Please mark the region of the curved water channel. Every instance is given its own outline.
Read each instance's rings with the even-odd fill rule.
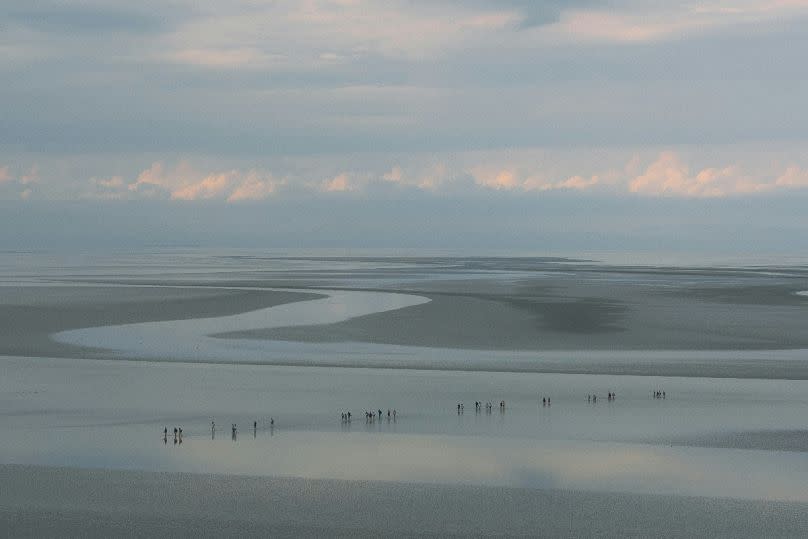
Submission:
[[[327,297],[283,304],[229,316],[137,323],[87,328],[60,332],[50,336],[58,342],[85,347],[106,349],[117,355],[147,359],[217,362],[270,362],[290,357],[291,352],[301,350],[305,355],[307,344],[301,343],[222,338],[212,336],[227,332],[309,325],[331,324],[357,317],[403,308],[429,302],[429,298],[405,294],[356,291],[317,290]],[[252,289],[265,291],[307,293],[312,292],[307,290],[267,288]],[[308,354],[317,354],[320,347],[315,346]],[[230,290],[242,288],[221,287]]]
[[[111,357],[168,361],[360,367],[383,367],[462,370],[561,372],[611,372],[629,374],[648,374],[660,368],[668,375],[697,376],[716,376],[805,379],[808,373],[805,350],[577,350],[507,351],[444,349],[363,342],[309,342],[224,338],[213,335],[237,331],[338,323],[352,318],[429,303],[429,298],[410,294],[364,291],[316,290],[327,297],[284,304],[230,316],[127,324],[70,330],[54,334],[52,338],[58,342],[109,351]],[[308,293],[312,290],[266,288],[260,290]]]

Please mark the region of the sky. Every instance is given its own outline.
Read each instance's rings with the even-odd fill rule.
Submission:
[[[119,244],[156,245],[503,248],[556,251],[611,249],[796,250],[808,247],[805,203],[808,199],[808,31],[808,0],[547,0],[139,0],[3,0],[0,11],[0,248]]]

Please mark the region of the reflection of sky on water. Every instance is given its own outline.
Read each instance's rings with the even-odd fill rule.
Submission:
[[[458,484],[729,497],[778,500],[808,501],[808,455],[800,453],[661,446],[636,444],[548,440],[539,443],[530,439],[433,435],[305,432],[276,430],[271,434],[262,428],[254,439],[251,428],[241,428],[236,441],[231,441],[228,426],[224,425],[214,441],[207,436],[185,435],[182,444],[174,444],[170,435],[166,446],[153,429],[123,427],[42,432],[23,431],[13,438],[0,441],[4,462],[83,467],[255,475]]]
[[[228,473],[271,475],[278,474],[299,477],[465,484],[679,494],[807,501],[808,493],[804,487],[808,478],[808,456],[800,454],[694,448],[671,448],[635,444],[583,443],[564,441],[545,441],[539,444],[522,438],[475,438],[440,436],[352,434],[348,436],[330,436],[320,433],[284,433],[247,441],[239,447],[206,440],[187,442],[182,449],[188,454],[173,453],[178,467],[188,460],[189,471],[201,472],[220,468]]]
[[[588,490],[686,494],[808,501],[808,453],[669,446],[665,439],[719,432],[764,429],[804,429],[808,408],[808,381],[794,381],[415,371],[239,365],[196,365],[117,361],[5,358],[0,361],[0,462],[280,476],[565,488]],[[365,424],[363,410],[397,408],[398,420]],[[162,444],[162,427],[183,426],[183,444]],[[474,413],[474,400],[494,402],[493,414]],[[651,388],[665,388],[668,397],[663,401],[650,398]],[[339,413],[351,409],[354,418],[350,426],[340,423]],[[596,406],[585,402],[589,391],[602,395]],[[238,441],[230,440],[230,424],[239,424]],[[616,391],[618,399],[610,403],[603,397],[607,391]],[[541,406],[541,395],[552,396],[552,407]],[[216,440],[210,436],[210,419],[217,421]],[[464,415],[458,416],[454,407],[464,401]],[[506,399],[506,411],[501,414],[496,403]],[[275,418],[275,429],[269,428],[269,416]],[[253,439],[252,420],[259,422]]]

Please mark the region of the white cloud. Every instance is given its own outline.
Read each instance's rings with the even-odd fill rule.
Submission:
[[[20,176],[19,180],[20,184],[25,185],[36,183],[40,180],[39,173],[39,167],[35,164],[30,168],[28,172]]]
[[[356,59],[374,55],[412,59],[424,59],[451,50],[456,50],[477,36],[512,26],[519,20],[519,15],[511,10],[474,9],[464,5],[414,4],[368,0],[346,1],[322,0],[280,0],[275,2],[243,4],[213,3],[195,11],[195,15],[162,38],[155,49],[155,57],[199,67],[222,68],[269,68],[316,69],[344,64]]]
[[[522,185],[520,181],[517,179],[516,174],[513,170],[501,170],[492,176],[486,177],[484,176],[478,179],[478,184],[497,190],[511,190]]]
[[[188,201],[195,200],[205,200],[224,197],[227,191],[233,184],[238,173],[235,171],[227,171],[229,172],[211,174],[198,181],[183,181],[182,185],[174,189],[171,193],[171,199]]]
[[[166,182],[162,163],[157,162],[152,164],[150,168],[143,171],[138,175],[136,181],[127,185],[127,189],[132,192],[142,194],[148,196],[152,196],[163,190],[163,187]]]
[[[32,197],[35,192],[34,189],[35,185],[40,183],[39,166],[35,163],[24,173],[20,175],[13,175],[8,165],[0,167],[0,187],[2,187],[2,191],[0,191],[0,197],[6,197],[28,199]]]
[[[555,184],[554,188],[559,189],[567,189],[584,190],[599,184],[601,179],[597,176],[586,178],[576,175]]]
[[[392,166],[391,170],[383,175],[383,179],[389,182],[397,183],[401,183],[403,179],[403,172],[400,166],[397,165],[393,167]]]
[[[162,162],[155,162],[148,168],[139,173],[134,181],[129,182],[121,176],[113,176],[105,178],[93,178],[89,180],[91,191],[83,193],[82,198],[116,199],[127,198],[167,198],[179,201],[214,200],[224,200],[228,202],[236,202],[250,200],[262,200],[274,194],[282,186],[286,185],[286,181],[275,178],[271,173],[253,169],[246,171],[235,169],[205,173],[199,172],[186,161],[182,161],[176,166],[168,170]]]
[[[491,173],[484,168],[478,168],[471,171],[477,185],[494,190],[517,191],[527,192],[531,191],[570,190],[585,190],[596,186],[602,182],[598,175],[585,177],[580,175],[573,175],[561,180],[556,181],[549,179],[547,175],[539,169],[533,169],[526,173],[521,172],[514,169],[504,169]]]
[[[284,180],[277,180],[268,174],[262,176],[259,172],[252,170],[247,175],[245,179],[238,185],[234,189],[227,198],[227,202],[234,202],[252,200],[262,200],[276,193],[277,189],[286,184]]]
[[[79,198],[109,200],[117,200],[126,198],[128,191],[126,182],[122,176],[114,176],[107,178],[90,178],[88,182],[90,190],[79,195]]]
[[[775,183],[778,187],[791,188],[801,188],[808,187],[808,169],[804,169],[794,165],[788,167],[784,173],[779,177],[777,179]]]
[[[392,196],[416,190],[437,195],[475,194],[482,196],[493,191],[539,197],[548,192],[587,192],[605,196],[636,194],[648,197],[675,197],[694,198],[750,196],[808,190],[808,167],[799,152],[771,155],[766,163],[760,156],[740,151],[719,157],[714,153],[697,155],[690,148],[648,153],[607,149],[594,152],[538,149],[524,149],[439,155],[403,156],[399,154],[366,156],[332,154],[312,159],[305,157],[274,158],[275,170],[260,167],[216,166],[216,160],[204,160],[169,162],[157,161],[131,176],[115,173],[75,181],[74,161],[65,161],[65,168],[27,166],[25,173],[15,174],[11,166],[0,167],[0,198],[17,199],[25,190],[31,190],[26,196],[51,199],[159,199],[183,202],[210,200],[232,203],[263,200],[272,197],[300,197],[359,192],[369,199]],[[777,164],[791,161],[788,167]],[[94,170],[104,172],[96,164]]]
[[[657,6],[649,4],[645,5],[630,4],[626,7],[610,6],[610,10],[590,9],[565,10],[559,22],[545,29],[545,35],[554,39],[578,41],[645,42],[676,38],[732,26],[761,23],[791,17],[808,15],[808,3],[804,0],[734,0],[730,2],[710,0],[697,3],[666,2]]]
[[[352,183],[350,178],[347,173],[342,173],[329,180],[324,181],[322,185],[322,190],[326,192],[341,192],[354,191],[358,189],[358,186],[354,183]]]
[[[674,152],[663,152],[656,161],[649,165],[645,172],[629,183],[629,191],[650,194],[680,193],[696,182],[690,177],[688,168]]]
[[[442,163],[437,163],[427,168],[427,170],[419,175],[415,182],[415,186],[421,189],[429,191],[435,191],[447,186],[451,183],[454,178],[446,164]]]
[[[641,194],[659,196],[708,197],[722,197],[734,195],[760,193],[770,191],[777,185],[761,179],[751,177],[744,173],[739,166],[709,167],[692,174],[689,168],[675,152],[667,151],[660,154],[658,158],[648,166],[644,172],[629,182],[629,191]]]

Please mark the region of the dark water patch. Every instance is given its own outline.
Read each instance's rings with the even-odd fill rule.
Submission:
[[[583,334],[603,333],[625,331],[618,323],[625,319],[628,310],[626,306],[616,301],[599,298],[583,298],[567,301],[511,300],[514,305],[538,315],[541,327],[548,330],[568,333]]]

